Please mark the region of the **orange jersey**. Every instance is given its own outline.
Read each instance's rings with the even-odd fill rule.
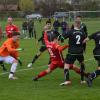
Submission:
[[[19,46],[19,42],[17,41],[18,42],[14,42],[12,38],[10,38],[6,40],[0,48],[0,56],[6,57],[4,56],[10,56],[8,55],[12,56],[17,59],[18,55],[19,55],[17,50],[16,50]]]

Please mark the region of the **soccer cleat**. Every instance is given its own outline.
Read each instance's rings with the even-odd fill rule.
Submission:
[[[85,80],[83,81],[79,82],[82,84],[86,84],[86,81]]]
[[[88,88],[89,87],[93,86],[92,85],[92,80],[90,75],[89,75],[86,81],[87,81]]]
[[[62,83],[61,82],[60,86],[70,85],[71,83],[71,81],[66,81]]]
[[[38,78],[34,77],[36,78],[31,79],[34,81],[38,81]]]
[[[29,63],[27,66],[28,68],[32,67],[32,63]]]
[[[15,76],[8,78],[11,80],[17,80],[19,78],[17,77],[13,77]]]

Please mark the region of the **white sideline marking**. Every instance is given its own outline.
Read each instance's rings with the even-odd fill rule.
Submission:
[[[34,67],[30,68],[27,68],[18,70],[15,72],[19,72],[26,71],[34,69]],[[95,58],[91,58],[86,60],[84,61],[87,62],[93,60]],[[7,74],[9,74],[9,72],[3,72],[5,73],[1,73],[0,76]],[[37,68],[43,68],[48,65],[43,65],[45,66],[40,66]]]

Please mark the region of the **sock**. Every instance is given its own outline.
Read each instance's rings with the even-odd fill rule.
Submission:
[[[74,67],[73,67],[72,71],[73,69],[76,73],[81,74],[80,68]]]
[[[64,71],[65,81],[69,81],[69,69],[64,69]]]
[[[36,78],[38,79],[42,77],[43,77],[48,74],[46,71],[42,71],[44,72],[40,72],[38,76]]]
[[[92,80],[95,79],[99,74],[100,76],[100,70],[96,70],[96,71],[90,74]]]
[[[15,73],[17,65],[19,64],[17,63],[13,63],[11,67],[10,72],[11,72]]]
[[[81,64],[81,70],[80,68],[81,74],[81,81],[84,81],[84,71],[85,69],[84,64]]]
[[[32,64],[37,60],[40,55],[35,55],[32,61]]]

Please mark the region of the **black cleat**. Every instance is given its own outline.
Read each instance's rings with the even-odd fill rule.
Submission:
[[[87,79],[87,83],[88,87],[91,87],[92,85],[92,80],[90,74]]]
[[[33,81],[38,81],[38,79],[36,77],[31,80]]]

